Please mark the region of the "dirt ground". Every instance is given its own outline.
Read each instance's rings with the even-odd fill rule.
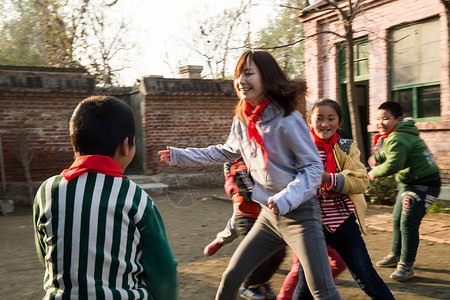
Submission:
[[[176,194],[154,196],[153,198],[163,216],[171,245],[179,264],[179,299],[209,300],[213,299],[220,280],[220,277],[239,241],[223,247],[217,254],[210,258],[203,257],[203,249],[225,225],[232,212],[231,202],[218,199],[212,196],[226,197],[221,187],[196,191],[181,191]],[[44,271],[37,258],[35,251],[31,218],[31,208],[19,208],[12,214],[0,217],[0,299],[41,299],[43,294],[42,285]],[[400,283],[388,278],[393,269],[376,268],[380,275],[385,281],[397,299],[450,299],[450,245],[421,241],[416,264],[415,278],[405,283]],[[381,259],[389,248],[391,233],[371,229],[364,238],[373,261]],[[337,286],[345,299],[369,299],[358,287],[347,270],[338,277]],[[283,264],[272,280],[273,289],[278,291],[290,267],[291,259],[289,251]],[[196,199],[192,202],[192,196]]]

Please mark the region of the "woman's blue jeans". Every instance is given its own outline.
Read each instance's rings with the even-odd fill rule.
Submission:
[[[336,231],[332,233],[324,228],[324,232],[327,243],[337,251],[345,263],[349,271],[361,289],[372,299],[395,299],[387,286],[379,276],[373,266],[369,255],[354,214],[352,214],[340,225]],[[300,265],[299,278],[299,282],[295,291],[292,299],[313,299],[310,293],[305,280],[302,267]]]

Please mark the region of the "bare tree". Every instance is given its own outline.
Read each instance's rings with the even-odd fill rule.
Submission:
[[[259,31],[257,38],[258,42],[255,43],[257,49],[266,49],[273,55],[285,73],[289,76],[294,78],[303,74],[304,70],[304,52],[303,43],[298,43],[291,44],[304,36],[303,27],[296,17],[298,15],[298,11],[304,9],[308,4],[306,0],[284,0],[280,7],[280,11],[273,19],[269,21],[268,26]],[[281,45],[290,45],[286,47],[277,47]]]
[[[119,0],[75,0],[71,1],[61,0],[33,0],[39,30],[44,37],[45,43],[44,51],[50,66],[63,67],[84,66],[96,79],[97,84],[101,83],[105,87],[117,82],[116,74],[130,64],[130,60],[126,55],[122,55],[122,59],[117,59],[120,55],[135,47],[135,43],[131,42],[130,36],[127,30],[129,23],[114,10]]]
[[[210,72],[206,77],[224,79],[228,75],[230,66],[229,63],[230,58],[237,56],[237,51],[241,52],[243,49],[251,47],[251,33],[249,27],[248,13],[253,6],[252,0],[241,0],[239,7],[225,9],[221,14],[217,15],[211,16],[201,21],[197,28],[197,33],[192,40],[194,42],[186,42],[188,48],[201,58],[205,63]]]
[[[344,29],[344,37],[347,48],[346,55],[346,70],[345,68],[346,77],[348,81],[346,85],[347,98],[352,132],[354,140],[357,142],[361,155],[362,160],[365,161],[366,157],[364,146],[359,112],[355,95],[354,55],[354,39],[353,22],[356,16],[362,12],[364,7],[360,0],[347,0],[347,5],[343,6],[339,5],[337,0],[325,0],[332,10],[336,12]]]
[[[113,17],[113,9],[119,0],[112,1],[111,4],[104,0],[91,2],[87,9],[84,27],[85,32],[76,43],[77,50],[77,54],[82,57],[87,58],[84,63],[89,71],[103,87],[111,86],[118,83],[116,75],[119,71],[123,70],[129,62],[124,54],[123,59],[118,62],[117,56],[127,52],[136,46],[129,34],[127,30],[130,22],[123,17]]]
[[[83,0],[75,1],[76,3],[72,3],[69,10],[66,1],[58,0],[33,0],[34,8],[36,12],[36,20],[39,30],[44,37],[45,44],[44,51],[50,66],[59,67],[69,67],[80,66],[74,57],[74,41],[84,33],[82,29],[84,18],[89,4],[89,0]]]
[[[32,162],[35,152],[30,143],[28,139],[27,133],[24,128],[19,128],[14,130],[12,134],[12,144],[14,145],[11,152],[16,158],[20,163],[23,169],[26,180],[30,204],[33,205],[34,198],[34,194],[32,182],[31,162]]]
[[[346,47],[346,67],[345,71],[347,80],[346,88],[350,119],[353,138],[357,143],[358,147],[361,152],[361,159],[365,162],[366,157],[363,140],[362,130],[360,124],[360,117],[355,96],[354,54],[354,37],[353,22],[356,17],[364,11],[365,4],[361,3],[365,0],[347,0],[343,1],[335,0],[322,0],[323,4],[316,8],[312,9],[313,12],[317,12],[330,11],[335,13],[338,17],[343,30],[343,34],[335,31],[323,30],[306,37],[302,37],[299,39],[290,43],[271,48],[277,48],[288,47],[304,41],[304,39],[323,34],[332,34],[341,39],[344,40]],[[296,7],[282,5],[283,7],[296,9]]]
[[[450,71],[450,0],[441,0],[441,1],[445,8],[446,19],[447,25],[447,52],[448,58],[447,65],[449,73]],[[447,77],[447,82],[450,87],[450,76]]]
[[[8,0],[0,4],[0,63],[4,65],[44,66],[48,65],[44,51],[44,38],[37,29],[37,25],[35,21],[35,12],[32,2],[23,0]]]

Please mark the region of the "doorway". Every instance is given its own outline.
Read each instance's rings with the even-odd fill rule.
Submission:
[[[360,122],[359,126],[361,126],[362,130],[363,147],[367,157],[361,157],[361,159],[364,163],[366,161],[369,155],[370,151],[370,144],[369,135],[367,131],[367,127],[369,124],[369,80],[365,80],[363,81],[359,81],[355,83],[355,100],[357,103],[358,110],[360,117]],[[350,139],[353,135],[351,128],[350,116],[349,112],[347,96],[346,88],[346,84],[340,84],[340,103],[343,109],[344,121],[342,128],[347,135]]]

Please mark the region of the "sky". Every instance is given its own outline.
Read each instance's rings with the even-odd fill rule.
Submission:
[[[131,67],[123,71],[121,75],[128,85],[136,82],[137,79],[147,75],[161,75],[167,78],[180,76],[173,73],[177,70],[176,61],[185,61],[189,64],[200,65],[202,61],[187,57],[187,53],[180,52],[182,39],[189,39],[195,25],[206,16],[219,14],[226,8],[237,7],[242,0],[168,0],[164,1],[146,0],[127,0],[118,2],[124,17],[132,20],[129,26],[129,33],[133,39],[138,40],[138,45],[134,50],[131,60]],[[276,1],[272,0],[254,0],[257,6],[250,11],[251,26],[255,29],[264,27],[277,10]],[[165,62],[167,54],[172,63],[171,68]]]

